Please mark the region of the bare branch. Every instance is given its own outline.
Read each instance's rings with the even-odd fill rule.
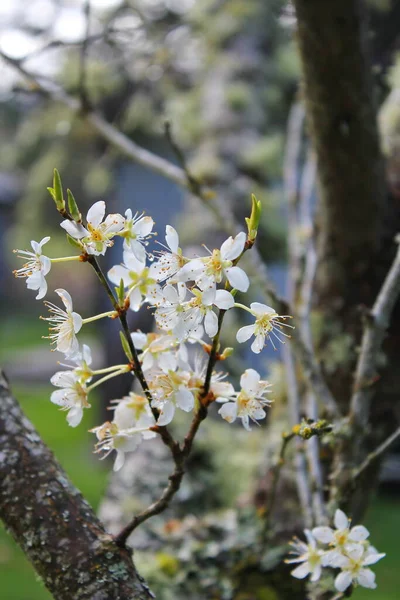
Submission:
[[[371,464],[381,457],[400,436],[400,426],[381,444],[373,451],[369,454],[360,466],[354,470],[353,474],[353,478],[356,479],[365,471],[369,468]]]
[[[353,395],[351,399],[350,412],[350,420],[360,430],[364,429],[368,423],[371,402],[374,394],[374,386],[377,376],[377,370],[381,348],[394,306],[400,294],[400,244],[396,256],[379,293],[371,312],[367,317],[361,344],[361,348],[356,370]]]
[[[136,572],[130,554],[116,545],[112,537],[106,532],[89,505],[68,479],[65,473],[32,425],[24,415],[11,393],[5,378],[0,371],[0,516],[7,528],[26,554],[56,600],[82,600],[124,598],[143,600],[154,597]]]

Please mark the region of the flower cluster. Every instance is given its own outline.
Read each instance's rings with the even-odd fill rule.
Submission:
[[[366,588],[376,589],[375,574],[369,567],[384,557],[385,553],[380,553],[368,542],[369,532],[363,525],[351,526],[351,522],[342,510],[337,509],[334,518],[335,530],[327,526],[316,527],[311,531],[305,529],[306,543],[296,538],[291,542],[293,558],[286,559],[286,563],[302,563],[290,573],[296,578],[302,579],[310,575],[310,581],[317,582],[321,576],[323,568],[331,568],[341,570],[336,576],[334,585],[339,592],[343,592],[352,585],[359,585]]]
[[[259,353],[269,339],[283,341],[286,316],[278,315],[272,308],[256,302],[248,306],[235,302],[236,292],[248,292],[249,278],[238,264],[243,254],[254,242],[254,227],[251,235],[242,232],[225,240],[219,249],[206,250],[205,256],[185,257],[180,246],[178,232],[167,224],[164,244],[159,244],[159,250],[149,254],[148,249],[149,238],[155,234],[153,218],[127,210],[124,214],[107,214],[104,201],[97,202],[89,209],[84,222],[72,194],[68,191],[68,213],[59,185],[50,190],[64,219],[61,224],[73,246],[79,249],[79,255],[53,258],[42,255],[43,247],[51,238],[46,237],[39,243],[32,241],[32,251],[15,251],[28,262],[14,274],[26,278],[27,287],[38,291],[37,299],[43,298],[47,292],[46,276],[54,262],[76,261],[94,266],[113,300],[113,310],[86,318],[74,310],[73,300],[66,289],[55,289],[63,307],[45,300],[50,315],[42,318],[49,323],[49,338],[54,349],[64,355],[67,361],[66,370],[55,373],[50,382],[57,388],[51,395],[51,401],[67,412],[67,422],[74,427],[80,423],[85,409],[90,407],[88,396],[93,389],[110,378],[129,372],[136,376],[143,389],[143,395],[133,393],[122,399],[114,400],[114,418],[91,431],[99,438],[95,449],[105,456],[116,450],[115,469],[123,465],[125,453],[135,449],[142,440],[154,437],[158,430],[171,422],[177,410],[197,413],[202,403],[206,406],[213,402],[220,404],[219,415],[230,424],[238,418],[246,429],[266,417],[265,409],[270,405],[270,385],[253,369],[248,369],[242,374],[238,392],[226,379],[227,375],[215,369],[216,362],[229,355],[228,349],[220,353],[220,330],[224,314],[232,309],[241,309],[251,314],[256,323],[241,328],[237,333],[237,341],[244,342],[254,335],[253,352]],[[124,331],[124,349],[128,359],[126,364],[93,369],[90,347],[79,343],[78,334],[86,324],[101,318],[117,318],[128,310],[138,311],[145,305],[153,309],[157,331],[150,333]],[[123,238],[122,263],[115,265],[103,276],[98,260],[119,238]],[[115,286],[114,296],[110,284]]]

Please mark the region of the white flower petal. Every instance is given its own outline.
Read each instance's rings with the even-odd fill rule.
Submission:
[[[68,220],[64,220],[60,225],[69,235],[75,239],[81,239],[88,236],[89,232],[80,224],[77,224],[76,222]]]
[[[158,419],[157,424],[161,426],[168,425],[172,420],[174,416],[175,412],[175,407],[173,403],[171,401],[167,400],[168,401],[165,401],[160,411],[160,415]]]
[[[61,288],[54,290],[58,294],[62,301],[67,311],[67,312],[71,312],[73,308],[72,298],[71,297],[69,293],[65,290]]]
[[[375,574],[372,570],[368,569],[360,569],[360,570],[356,578],[358,583],[362,586],[366,588],[375,589],[377,586],[375,582]]]
[[[244,232],[240,232],[235,238],[230,237],[222,244],[221,249],[221,256],[223,260],[233,260],[240,256],[243,251],[247,237]]]
[[[98,201],[92,205],[87,214],[87,220],[95,229],[101,223],[104,217],[106,208],[104,201]]]
[[[374,553],[367,555],[363,560],[363,565],[366,566],[374,564],[386,556],[386,554],[384,553]]]
[[[325,526],[321,526],[313,529],[312,532],[313,536],[320,542],[326,544],[327,544],[331,543],[334,539],[334,534],[333,530],[329,527]]]
[[[210,287],[212,288],[207,288],[202,294],[202,304],[206,306],[211,306],[214,302],[218,293],[215,287]]]
[[[130,249],[137,260],[142,263],[145,263],[146,259],[146,252],[144,246],[137,240],[130,240]]]
[[[272,314],[277,312],[272,308],[267,305],[261,303],[255,302],[254,302],[250,304],[250,308],[252,312],[255,316],[259,317],[264,315],[267,314]]]
[[[123,451],[119,450],[117,450],[117,455],[114,463],[113,470],[115,472],[119,471],[123,466],[125,461],[125,455]]]
[[[252,335],[254,335],[255,329],[255,325],[249,325],[243,327],[239,329],[236,335],[236,340],[240,343],[247,342],[245,341],[249,340]]]
[[[130,304],[129,308],[133,311],[136,312],[139,310],[142,304],[142,294],[139,288],[134,288],[130,294],[129,296]]]
[[[194,406],[194,397],[192,393],[188,389],[182,388],[177,391],[175,395],[176,403],[178,407],[186,412],[190,412]]]
[[[75,427],[79,425],[82,419],[83,415],[83,410],[82,408],[78,406],[74,406],[69,410],[66,418],[68,423],[71,427]]]
[[[311,582],[315,582],[319,580],[320,576],[321,576],[322,568],[320,564],[319,564],[315,566],[312,572],[312,575],[310,579]]]
[[[310,572],[310,568],[308,562],[304,562],[304,563],[300,565],[292,571],[291,570],[291,575],[296,578],[299,579],[303,579],[308,576]]]
[[[225,269],[225,273],[228,280],[231,286],[236,289],[242,292],[247,292],[250,284],[247,274],[240,267],[235,266]]]
[[[252,369],[247,369],[242,375],[240,380],[240,384],[242,388],[246,391],[249,396],[255,396],[259,383],[260,379],[260,375],[256,370]]]
[[[338,509],[335,511],[334,522],[336,529],[340,530],[347,529],[349,525],[349,521],[347,516],[346,515],[342,510]]]
[[[108,233],[116,233],[121,231],[124,227],[125,222],[125,218],[121,215],[117,213],[109,214],[106,218],[104,222],[105,231]]]
[[[265,343],[265,339],[264,335],[260,334],[258,334],[253,342],[251,346],[251,350],[255,353],[257,354],[261,352],[264,347]]]
[[[132,231],[138,236],[142,238],[147,237],[151,232],[153,228],[154,222],[152,218],[148,216],[138,219],[133,226]]]
[[[172,226],[168,225],[166,227],[166,237],[165,235],[166,242],[171,251],[172,252],[176,254],[178,252],[179,246],[179,238],[178,234]]]
[[[107,274],[108,279],[115,285],[119,287],[121,279],[122,279],[125,287],[127,287],[132,281],[129,275],[129,270],[124,266],[120,265],[116,265],[110,269]]]
[[[177,272],[176,276],[178,280],[183,281],[193,281],[205,270],[205,266],[203,262],[199,259],[193,259],[187,263]]]
[[[237,416],[237,406],[235,402],[227,402],[219,409],[218,414],[220,414],[222,418],[228,422],[228,423],[232,423],[236,420]]]
[[[82,327],[83,321],[82,317],[77,313],[76,312],[72,312],[73,328],[75,333],[78,333]]]
[[[226,290],[217,290],[215,296],[214,304],[220,309],[227,310],[233,308],[234,304],[234,298],[230,292]],[[204,298],[204,293],[203,296]]]
[[[343,592],[351,585],[352,581],[352,577],[349,571],[345,571],[340,573],[339,573],[335,579],[334,583],[335,587],[339,592]]]
[[[218,319],[216,314],[211,310],[209,310],[206,315],[204,320],[204,324],[205,330],[207,334],[210,338],[212,338],[217,334],[218,328]]]
[[[369,532],[365,527],[361,525],[357,525],[351,529],[348,537],[351,541],[360,542],[365,540],[370,536]]]

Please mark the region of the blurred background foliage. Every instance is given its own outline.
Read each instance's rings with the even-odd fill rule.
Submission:
[[[84,103],[98,111],[139,144],[173,161],[177,160],[165,136],[165,119],[171,122],[175,138],[186,155],[191,172],[229,202],[239,219],[247,215],[252,191],[264,204],[258,245],[282,294],[285,288],[286,208],[281,185],[286,122],[289,108],[299,94],[299,64],[293,33],[294,18],[290,2],[271,0],[91,0],[88,29],[86,3],[80,0],[2,0],[0,11],[0,48],[24,62],[27,69],[53,79],[70,94],[79,95]],[[174,185],[117,155],[77,114],[43,96],[31,85],[26,85],[3,65],[0,86],[0,283],[0,355],[25,410],[83,494],[97,508],[105,488],[109,466],[93,457],[87,429],[99,422],[104,396],[92,400],[96,407],[76,431],[66,427],[64,415],[49,404],[50,386],[45,382],[56,369],[56,358],[48,353],[47,343],[40,340],[45,328],[36,318],[43,310],[19,281],[15,282],[10,273],[16,265],[11,249],[29,247],[29,240],[51,235],[51,256],[69,254],[57,214],[46,191],[56,166],[66,183],[84,209],[100,198],[106,200],[109,211],[145,210],[155,218],[161,241],[166,222],[179,228],[182,245],[195,249],[200,243],[224,239],[211,214]],[[396,54],[400,16],[396,1],[370,0],[373,55],[378,90],[381,101],[380,122],[390,185],[400,195],[400,58]],[[400,521],[395,495],[380,496],[369,511],[369,524],[375,544],[389,555],[377,567],[378,591],[357,590],[354,599],[394,600],[398,595],[397,543]],[[34,573],[8,536],[0,533],[0,574],[3,597],[12,600],[37,600],[50,597],[43,587],[33,583]],[[104,305],[91,274],[79,275],[66,266],[51,272],[49,288],[66,287],[72,294],[78,308],[88,315]],[[144,574],[156,589],[173,582],[176,572],[167,552],[156,557]],[[93,328],[90,339],[99,365],[118,352],[109,327]],[[241,446],[247,464],[253,469],[263,443],[258,431],[251,444]],[[285,402],[285,386],[279,373],[276,388],[276,404]],[[146,315],[138,314],[132,324],[145,329],[151,326]],[[118,253],[109,253],[103,263],[106,269],[119,260]],[[126,381],[119,389],[106,390],[115,397],[128,390]],[[232,492],[227,473],[224,499]],[[273,358],[271,353],[263,358],[262,368]],[[222,453],[218,472],[223,473],[224,458]]]

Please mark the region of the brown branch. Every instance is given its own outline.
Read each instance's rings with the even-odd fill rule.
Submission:
[[[154,597],[137,573],[129,553],[116,545],[112,537],[107,533],[89,505],[68,479],[65,473],[32,425],[24,415],[11,393],[5,377],[0,373],[0,516],[8,530],[21,547],[56,600],[116,600],[121,598],[143,600]]]
[[[356,427],[357,431],[365,430],[369,418],[371,402],[375,392],[375,384],[377,377],[377,371],[382,344],[388,327],[393,309],[400,295],[400,240],[398,240],[399,245],[396,256],[379,293],[375,303],[370,313],[366,318],[365,328],[361,344],[361,348],[356,370],[353,393],[350,406],[350,420]]]
[[[400,426],[381,444],[373,451],[369,454],[360,466],[354,470],[353,475],[354,480],[358,479],[373,463],[381,457],[400,436]]]

